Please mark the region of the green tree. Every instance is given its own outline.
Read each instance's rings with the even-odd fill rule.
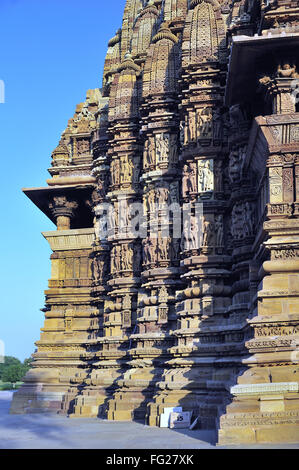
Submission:
[[[25,359],[23,363],[24,370],[25,372],[24,374],[30,369],[32,368],[33,358],[31,357],[26,359]]]
[[[15,383],[21,381],[26,371],[24,366],[21,362],[20,364],[14,364],[10,365],[4,369],[2,376],[2,381],[5,382],[10,382]]]
[[[20,360],[14,357],[10,356],[5,356],[4,359],[4,363],[0,363],[0,380],[3,381],[4,381],[3,376],[4,371],[11,366],[15,365],[16,366],[22,366],[22,364]]]

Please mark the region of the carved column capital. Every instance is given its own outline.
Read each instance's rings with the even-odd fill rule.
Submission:
[[[52,200],[49,204],[49,207],[52,213],[56,220],[57,228],[59,230],[70,230],[70,225],[71,220],[75,215],[75,211],[78,207],[78,203],[75,201],[70,201],[64,196],[54,196]]]
[[[294,81],[299,79],[295,77],[280,77],[272,78],[265,76],[259,79],[259,80],[264,97],[265,101],[270,103],[272,107],[273,114],[287,114],[296,112],[296,100],[294,94]]]

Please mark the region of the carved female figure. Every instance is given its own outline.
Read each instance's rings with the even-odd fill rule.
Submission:
[[[253,204],[247,201],[243,207],[243,221],[244,223],[246,236],[252,236],[254,233],[254,208]]]
[[[188,165],[185,164],[183,168],[182,175],[182,192],[184,198],[189,192],[189,169]]]
[[[148,263],[150,262],[149,259],[150,259],[149,256],[148,242],[148,238],[147,238],[142,241],[143,255],[143,261],[144,265],[150,264]]]
[[[133,261],[133,252],[132,248],[128,245],[122,245],[122,252],[123,266],[124,270],[130,270],[132,269]]]
[[[121,270],[121,248],[120,246],[116,246],[114,251],[114,255],[115,271],[118,272]]]
[[[156,190],[158,205],[159,210],[161,210],[165,209],[166,204],[167,204],[169,192],[168,188],[167,188],[163,187],[165,188],[160,188]]]
[[[197,181],[196,183],[197,172],[196,163],[190,163],[190,191],[192,192],[196,192],[197,188]]]
[[[222,160],[214,160],[214,170],[215,186],[215,190],[220,192],[221,191],[223,190],[223,177],[222,164]]]
[[[179,130],[180,128],[179,140],[182,147],[185,143],[185,124],[184,122],[180,122],[180,125]]]
[[[210,221],[209,220],[205,220],[203,224],[203,245],[204,247],[208,247],[210,244],[213,234],[213,228],[214,224]]]
[[[100,198],[105,198],[106,192],[106,182],[103,180],[99,179],[98,182],[98,194]]]
[[[169,136],[169,163],[172,165],[176,163],[177,161],[177,156],[178,152],[177,145],[177,135],[173,135],[175,134]]]
[[[113,247],[111,251],[111,273],[115,273],[116,271],[115,254],[115,247]]]
[[[112,169],[112,177],[113,183],[114,185],[118,185],[120,182],[120,162],[117,160],[115,160]]]
[[[140,167],[138,158],[134,158],[133,165],[133,176],[132,178],[133,184],[137,184],[139,183],[140,171]]]
[[[156,212],[155,211],[155,209],[156,195],[154,190],[151,190],[148,194],[147,199],[148,205],[148,209],[150,213]]]
[[[199,119],[199,127],[198,131],[199,133],[198,137],[208,138],[211,137],[212,133],[211,111],[211,109],[207,108],[206,108],[205,108],[200,112]]]
[[[162,138],[161,134],[157,134],[155,137],[156,155],[156,161],[159,162],[162,160]]]
[[[190,242],[189,249],[195,249],[199,248],[199,234],[198,221],[196,217],[191,217],[190,222]]]
[[[158,260],[161,261],[168,260],[169,252],[169,248],[170,238],[168,237],[162,237],[160,232],[158,238],[158,244],[157,242],[158,248]]]
[[[129,157],[127,164],[125,164],[125,181],[131,183],[133,178],[134,165],[132,160]]]
[[[101,281],[103,268],[102,264],[104,264],[104,263],[96,258],[95,257],[92,264],[93,276],[95,281],[98,282],[100,279]]]
[[[168,158],[170,138],[169,134],[165,134],[160,136],[160,160],[157,161],[166,162],[168,161]]]
[[[189,115],[189,134],[191,142],[196,140],[196,116],[195,112],[190,112]]]
[[[156,253],[157,239],[148,237],[147,238],[143,240],[143,247],[144,261],[144,265],[150,264],[156,261]]]
[[[155,145],[155,141],[153,137],[151,137],[149,138],[148,151],[148,163],[150,166],[155,164],[155,150],[156,152]]]
[[[185,115],[184,130],[184,145],[187,145],[189,141],[189,137],[190,135],[189,133],[190,129],[189,131],[188,115]]]
[[[218,215],[215,220],[215,224],[216,242],[216,246],[218,247],[222,247],[223,245],[223,217],[222,215]]]
[[[153,263],[157,260],[157,237],[149,237],[149,248],[150,262]]]
[[[149,140],[146,140],[144,144],[144,154],[143,152],[144,157],[143,159],[144,165],[143,163],[144,168],[148,168],[149,164]]]
[[[207,160],[204,164],[203,168],[204,186],[203,184],[204,190],[205,191],[210,191],[214,189],[214,184],[213,165],[213,160]]]
[[[128,166],[128,164],[126,159],[121,159],[120,164],[120,176],[119,181],[120,183],[124,183],[126,181],[126,177],[128,172],[127,164]]]
[[[285,63],[283,66],[279,65],[277,71],[278,76],[285,78],[298,78],[298,74],[296,72],[296,66],[294,65],[291,66],[289,63]]]
[[[176,239],[178,238],[174,239],[173,240],[171,246],[171,258],[174,262],[175,261],[179,259],[180,251],[180,239]]]

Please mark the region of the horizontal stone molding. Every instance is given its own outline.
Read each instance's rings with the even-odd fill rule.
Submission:
[[[37,400],[42,401],[62,401],[63,398],[65,394],[65,392],[40,392],[42,393],[37,393],[36,396]]]
[[[221,428],[233,427],[235,428],[240,427],[270,425],[274,425],[293,424],[298,425],[299,419],[298,411],[289,411],[289,412],[247,413],[243,413],[227,415],[221,417]]]
[[[271,383],[249,384],[242,384],[231,387],[230,393],[236,396],[245,395],[255,395],[270,394],[274,393],[275,394],[283,392],[299,392],[299,386],[298,382],[281,382],[279,383]]]
[[[82,249],[91,248],[95,238],[95,232],[93,227],[88,229],[67,230],[48,232],[42,232],[42,234],[46,239],[49,243],[52,251],[58,251],[77,250]]]
[[[96,184],[96,178],[93,177],[89,175],[83,176],[74,176],[72,175],[68,177],[62,177],[45,180],[49,186],[73,185],[76,184],[88,184],[93,183],[91,184]]]
[[[265,261],[263,265],[263,268],[265,272],[271,272],[269,273],[280,272],[295,272],[299,271],[299,259],[295,259],[297,260],[281,260]]]

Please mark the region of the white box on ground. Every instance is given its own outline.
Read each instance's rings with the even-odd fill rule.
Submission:
[[[177,412],[174,412],[170,413],[170,428],[188,428],[190,427],[191,417],[191,412],[183,412],[179,413]]]
[[[160,427],[167,428],[169,427],[170,423],[170,413],[174,412],[178,412],[178,413],[182,412],[182,407],[166,407],[168,408],[164,408],[164,410],[163,414],[160,415]]]

